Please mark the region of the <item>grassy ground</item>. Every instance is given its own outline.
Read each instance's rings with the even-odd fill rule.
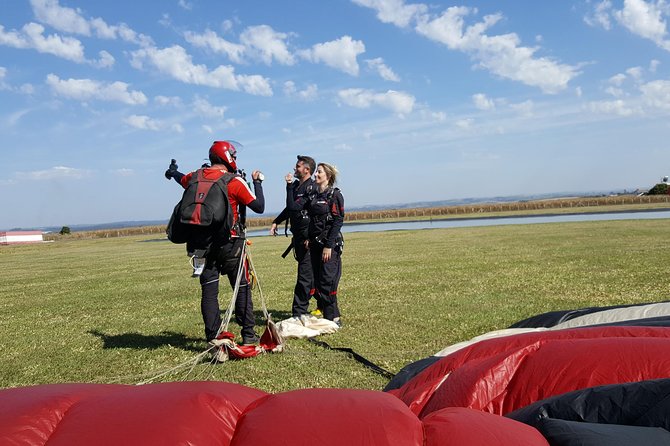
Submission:
[[[582,307],[667,300],[670,239],[667,220],[628,221],[527,225],[347,234],[340,295],[344,327],[339,333],[321,338],[334,346],[351,348],[391,372],[452,344],[545,311]],[[104,239],[60,241],[47,244],[0,247],[0,387],[59,382],[112,382],[135,383],[186,360],[204,349],[197,279],[191,279],[184,248],[150,235]],[[235,382],[273,392],[308,387],[333,387],[381,389],[388,381],[339,352],[329,351],[302,340],[290,340],[286,353],[212,366],[201,364],[188,379],[214,379]],[[295,273],[295,261],[279,257],[289,239],[264,237],[255,239],[251,250],[270,309],[276,321],[289,316]],[[231,292],[223,285],[222,308],[227,305]],[[183,380],[184,374],[166,376],[164,380]],[[256,307],[260,310],[260,302],[255,292]]]

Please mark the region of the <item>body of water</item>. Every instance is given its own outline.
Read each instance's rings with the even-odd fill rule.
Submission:
[[[385,231],[470,227],[505,225],[533,224],[575,222],[643,219],[670,219],[670,209],[643,211],[628,211],[604,213],[587,213],[552,215],[536,215],[468,218],[457,218],[433,220],[385,222],[373,223],[344,223],[342,233]],[[248,231],[248,236],[255,237],[269,235],[269,229]],[[283,236],[283,225],[280,231]]]

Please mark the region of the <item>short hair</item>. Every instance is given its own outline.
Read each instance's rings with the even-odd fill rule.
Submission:
[[[313,174],[316,170],[316,164],[315,160],[311,157],[302,155],[298,155],[297,157],[298,161],[302,162],[307,165],[310,169],[310,173]]]
[[[328,182],[328,186],[331,187],[336,183],[337,177],[337,176],[339,172],[336,166],[325,163],[319,163],[318,166],[321,166],[329,178]]]

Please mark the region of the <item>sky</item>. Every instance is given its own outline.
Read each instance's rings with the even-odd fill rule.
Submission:
[[[162,175],[173,157],[183,173],[200,168],[213,141],[228,139],[242,144],[237,163],[248,172],[259,168],[265,176],[266,217],[284,208],[285,180],[300,153],[337,166],[346,208],[465,198],[649,188],[670,172],[670,2],[666,0],[491,0],[412,2],[401,0],[173,0],[94,2],[79,0],[5,0],[0,15],[0,229],[7,229],[167,219],[182,190]]]

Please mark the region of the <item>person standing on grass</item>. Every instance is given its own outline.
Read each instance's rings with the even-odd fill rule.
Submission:
[[[231,141],[215,141],[209,150],[209,158],[211,166],[199,170],[206,178],[216,180],[229,172],[236,175],[227,184],[229,201],[233,216],[233,224],[230,234],[216,234],[216,228],[212,228],[212,242],[207,250],[204,267],[199,276],[202,291],[201,311],[205,327],[206,340],[210,342],[216,338],[222,322],[218,300],[219,278],[220,274],[226,274],[234,290],[237,279],[238,267],[241,261],[245,261],[235,305],[236,322],[242,327],[241,332],[243,345],[252,345],[260,341],[254,330],[255,323],[251,290],[249,286],[249,280],[246,259],[241,259],[241,255],[246,238],[244,223],[240,218],[241,210],[245,206],[257,213],[263,213],[265,205],[262,184],[263,175],[256,169],[252,174],[254,192],[252,192],[243,177],[238,174],[236,159],[237,148]],[[187,188],[195,171],[185,175],[177,171],[177,166],[173,163],[165,173],[166,179],[174,178],[182,187]]]
[[[309,217],[306,210],[294,211],[284,208],[272,223],[270,230],[271,236],[277,236],[277,226],[285,221],[289,222],[292,235],[291,243],[284,256],[292,249],[294,253],[294,257],[298,263],[296,284],[294,288],[294,293],[292,307],[292,316],[297,318],[308,313],[309,302],[313,287],[313,276],[308,239]],[[312,176],[317,167],[314,159],[308,156],[298,155],[291,182],[295,184],[292,190],[292,199],[296,201],[308,196],[316,190]]]
[[[325,318],[333,321],[341,326],[340,315],[337,297],[338,287],[342,269],[341,260],[343,241],[341,230],[344,218],[344,199],[339,189],[334,187],[338,173],[336,167],[326,163],[319,163],[317,169],[315,177],[316,190],[312,194],[295,199],[294,190],[297,186],[290,174],[285,177],[287,184],[286,206],[289,211],[295,212],[306,210],[309,217],[308,238],[308,244],[314,276],[315,296]]]

